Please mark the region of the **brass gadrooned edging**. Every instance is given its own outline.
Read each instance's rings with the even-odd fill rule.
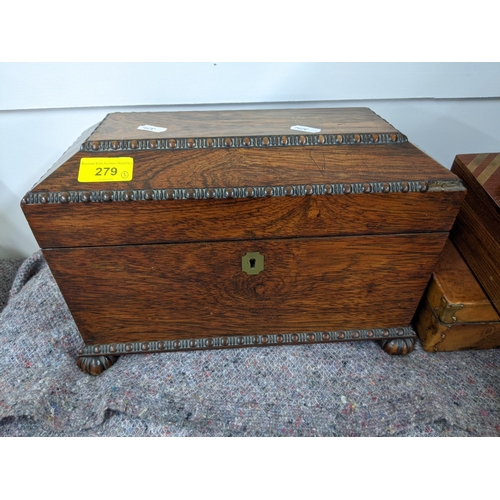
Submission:
[[[366,133],[334,134],[298,134],[255,136],[210,137],[194,138],[163,138],[159,139],[151,138],[145,139],[109,140],[87,141],[82,144],[81,151],[90,152],[124,151],[159,150],[221,149],[236,148],[249,148],[253,147],[264,148],[275,147],[336,145],[385,144],[405,143],[409,141],[405,135],[399,132],[390,133]]]
[[[130,354],[192,350],[215,349],[237,347],[249,347],[283,345],[294,345],[363,340],[379,340],[403,338],[415,338],[416,334],[411,326],[382,329],[368,329],[316,332],[256,335],[227,336],[191,339],[128,342],[99,345],[90,345],[82,347],[79,352],[79,356],[115,356]]]
[[[35,204],[97,203],[145,201],[230,199],[259,198],[290,196],[328,195],[342,195],[388,193],[393,193],[451,191],[459,191],[464,189],[462,182],[458,180],[445,180],[441,181],[402,181],[380,182],[341,183],[327,184],[309,184],[278,186],[239,187],[217,188],[182,188],[111,190],[107,189],[94,191],[86,190],[54,192],[30,192],[23,198],[22,203],[27,204]]]

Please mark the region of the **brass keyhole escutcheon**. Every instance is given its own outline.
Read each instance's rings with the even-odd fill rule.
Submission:
[[[249,275],[256,275],[260,273],[260,272],[264,270],[264,256],[258,252],[249,252],[242,257],[242,270]]]

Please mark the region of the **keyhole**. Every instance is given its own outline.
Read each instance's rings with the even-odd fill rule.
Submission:
[[[247,252],[242,258],[242,270],[249,275],[256,275],[260,273],[260,272],[264,270],[264,256],[257,252]]]

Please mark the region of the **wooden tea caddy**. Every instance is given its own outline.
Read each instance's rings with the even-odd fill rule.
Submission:
[[[409,142],[405,136],[367,108],[347,108],[109,114],[94,130],[85,134],[22,200],[22,208],[84,340],[77,364],[87,373],[97,374],[112,365],[121,354],[378,339],[388,353],[405,354],[414,348],[415,334],[410,323],[466,192],[460,180]]]

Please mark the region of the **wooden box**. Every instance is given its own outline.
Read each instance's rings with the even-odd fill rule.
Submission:
[[[500,346],[500,317],[480,286],[475,277],[450,240],[448,240],[434,270],[426,292],[421,302],[414,320],[415,329],[425,350],[430,352],[493,348]]]
[[[460,180],[409,142],[402,134],[367,108],[151,113],[113,113],[80,140],[22,200],[23,210],[85,342],[78,361],[83,370],[96,374],[122,354],[144,352],[360,340],[381,340],[388,352],[405,353],[413,348],[415,334],[410,323],[466,192]]]
[[[496,309],[500,313],[500,153],[491,153],[489,154],[466,154],[456,156],[451,170],[462,179],[467,189],[467,195],[458,216],[450,237],[458,250],[464,258]]]

